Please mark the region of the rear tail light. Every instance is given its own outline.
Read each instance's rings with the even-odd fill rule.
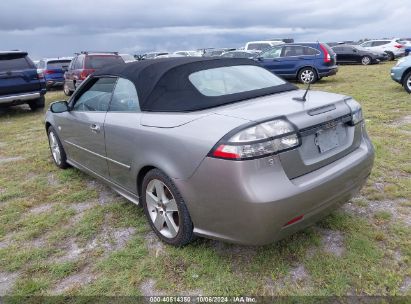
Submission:
[[[47,75],[51,74],[55,74],[57,72],[53,70],[44,70],[44,74],[48,74]]]
[[[84,69],[80,74],[80,80],[85,80],[89,75],[95,71],[94,69]]]
[[[400,44],[396,44],[395,46],[394,44],[394,47],[399,49],[404,47],[404,46]]]
[[[345,98],[345,102],[349,107],[351,111],[351,124],[354,125],[360,123],[362,120],[363,122],[363,116],[361,106],[359,103],[351,98],[347,98],[346,100]]]
[[[331,61],[331,55],[328,51],[326,47],[322,44],[320,44],[320,47],[324,54],[324,62],[326,63],[330,63]]]
[[[284,119],[275,119],[275,120],[259,123],[251,126],[247,126],[240,130],[235,130],[227,134],[213,149],[209,154],[211,157],[234,160],[243,160],[263,157],[298,147],[300,144],[300,140],[296,130],[291,123]]]

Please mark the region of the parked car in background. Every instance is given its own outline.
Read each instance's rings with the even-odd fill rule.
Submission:
[[[68,101],[53,103],[46,115],[45,124],[53,160],[58,167],[66,168],[69,164],[108,183],[113,189],[134,203],[141,204],[151,228],[162,241],[175,246],[182,246],[193,240],[195,235],[241,244],[262,245],[281,239],[316,222],[358,193],[370,174],[373,164],[374,150],[367,134],[360,104],[349,96],[311,90],[303,103],[301,99],[304,91],[276,76],[249,59],[201,58],[185,57],[143,61],[109,67],[93,73]]]
[[[391,78],[395,81],[401,84],[408,93],[411,93],[411,56],[407,56],[398,60],[397,64],[391,69]]]
[[[0,51],[0,106],[5,107],[23,104],[28,104],[32,111],[39,108],[43,108],[45,104],[46,85],[44,79],[37,73],[37,68],[29,57],[27,52],[19,51]]]
[[[408,56],[411,52],[411,38],[403,38],[402,37],[401,42],[404,46],[405,50],[405,56]]]
[[[366,49],[359,46],[347,45],[338,45],[331,48],[336,53],[337,59],[337,63],[360,63],[364,65],[375,64],[381,62],[379,61],[388,60],[388,56],[386,53],[382,52],[371,51]]]
[[[251,51],[240,50],[236,50],[234,51],[230,51],[222,53],[220,56],[226,58],[243,58],[254,59],[257,55],[258,57],[259,52]]]
[[[295,79],[303,83],[313,83],[322,78],[336,74],[338,70],[336,63],[336,55],[332,49],[325,43],[313,42],[315,43],[304,43],[284,44],[275,46],[259,55],[256,59],[261,65],[270,71],[284,78],[291,79]]]
[[[75,56],[71,62],[67,70],[64,75],[64,86],[63,88],[65,95],[70,96],[81,84],[90,74],[106,66],[116,64],[123,64],[125,63],[121,56],[116,52],[91,52],[83,51]]]
[[[166,52],[151,52],[144,54],[141,56],[141,60],[152,59],[154,59],[159,56],[167,55],[170,53]]]
[[[68,69],[68,67],[72,59],[71,57],[64,57],[60,58],[45,58],[40,60],[37,65],[39,75],[42,74],[46,83],[46,88],[49,89],[53,87],[63,87],[64,83],[64,74]]]
[[[396,39],[390,39],[370,40],[362,43],[360,46],[367,49],[367,50],[374,51],[383,52],[387,53],[388,57],[388,60],[392,61],[394,59],[405,55],[405,48],[404,46],[398,38],[394,38]]]
[[[172,54],[174,54],[181,55],[187,57],[201,57],[202,55],[203,54],[199,51],[177,51]]]
[[[201,56],[206,57],[217,57],[226,52],[237,50],[234,48],[211,48],[209,49],[205,49],[203,55]]]
[[[248,50],[260,51],[260,52],[268,49],[272,47],[280,44],[284,44],[284,42],[280,40],[276,40],[274,41],[251,41],[246,43],[244,49],[245,50],[250,51]]]
[[[127,63],[137,61],[134,56],[133,56],[129,54],[120,54],[121,57],[125,63]]]

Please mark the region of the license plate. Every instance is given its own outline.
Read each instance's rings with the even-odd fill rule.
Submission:
[[[339,146],[338,130],[338,126],[334,126],[329,128],[320,130],[316,133],[315,142],[315,143],[318,147],[320,151],[320,153],[323,153],[333,149]]]

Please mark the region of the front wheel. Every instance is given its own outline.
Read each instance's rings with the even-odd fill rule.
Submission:
[[[317,75],[314,69],[308,67],[300,70],[298,74],[298,78],[299,82],[307,84],[316,82],[317,80]]]
[[[387,55],[388,59],[386,60],[390,61],[393,61],[395,58],[394,54],[391,52],[387,52]]]
[[[411,72],[410,72],[404,77],[403,82],[403,86],[405,90],[409,93],[411,93]]]
[[[61,169],[65,169],[69,167],[69,163],[68,165],[67,160],[66,154],[62,145],[54,128],[50,126],[47,131],[48,135],[49,143],[50,150],[55,164]]]
[[[187,208],[182,197],[177,188],[169,177],[164,173],[157,169],[153,169],[146,174],[143,181],[141,198],[144,211],[152,229],[161,240],[171,245],[178,246],[183,246],[192,241],[194,237],[193,232],[193,225]]]
[[[368,56],[363,56],[361,60],[362,65],[370,65],[372,63],[372,59]]]

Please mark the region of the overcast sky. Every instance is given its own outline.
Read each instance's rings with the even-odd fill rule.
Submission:
[[[202,0],[188,1],[166,0],[145,1],[131,0],[90,1],[84,0],[2,0],[0,4],[0,50],[20,49],[28,51],[33,59],[44,57],[72,55],[75,51],[88,50],[118,51],[135,54],[150,51],[171,51],[209,47],[240,47],[250,40],[261,40],[278,37],[291,37],[298,41],[323,41],[356,40],[363,38],[394,37],[411,37],[411,7],[409,0],[376,1],[372,0],[325,0],[281,1]]]

